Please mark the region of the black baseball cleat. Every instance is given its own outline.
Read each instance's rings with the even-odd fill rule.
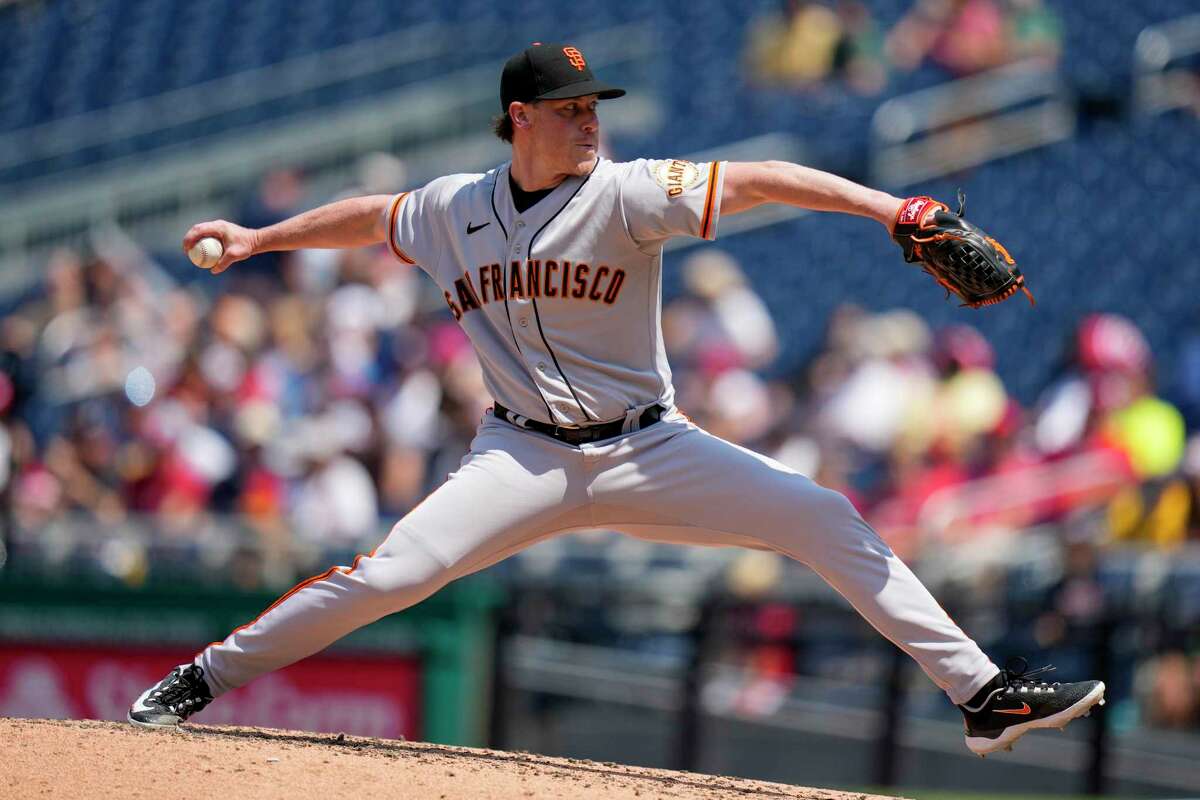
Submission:
[[[1014,742],[1030,730],[1041,728],[1064,728],[1072,719],[1088,715],[1095,704],[1104,705],[1105,684],[1096,680],[1071,683],[1048,683],[1036,680],[1036,676],[1052,671],[1055,667],[1047,666],[1029,672],[1024,659],[1017,658],[1010,661],[1002,671],[967,703],[958,706],[964,716],[966,730],[965,741],[970,750],[981,756],[1003,749],[1011,750]]]
[[[204,672],[202,668],[193,664],[185,664],[176,667],[162,680],[142,693],[131,706],[126,719],[133,724],[148,727],[174,727],[209,704],[213,698],[210,690],[203,676]]]

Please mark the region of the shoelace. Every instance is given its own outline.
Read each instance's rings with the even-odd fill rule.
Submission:
[[[187,697],[198,689],[198,684],[201,679],[201,674],[196,670],[179,671],[175,680],[162,689],[155,692],[152,696],[154,700],[169,708],[174,709],[181,705],[195,705],[200,699]]]
[[[1028,670],[1028,663],[1024,658],[1014,657],[1007,662],[1004,670],[1005,680],[1009,693],[1015,689],[1019,690],[1023,687],[1034,688],[1046,687],[1052,689],[1060,685],[1058,682],[1050,683],[1034,680],[1036,676],[1048,673],[1056,669],[1052,664],[1033,670]]]

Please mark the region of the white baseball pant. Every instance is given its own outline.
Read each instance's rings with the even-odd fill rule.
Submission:
[[[1000,671],[955,623],[909,569],[843,497],[775,461],[710,435],[673,410],[657,424],[621,437],[576,447],[513,426],[487,413],[458,471],[395,525],[374,552],[301,583],[255,619],[197,655],[214,697],[319,651],[359,627],[417,603],[451,581],[500,561],[541,540],[580,529],[611,529],[654,541],[719,546],[742,546],[776,551],[808,565],[847,599],[872,626],[911,656],[955,704],[964,702]]]

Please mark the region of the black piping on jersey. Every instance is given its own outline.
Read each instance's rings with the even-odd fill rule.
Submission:
[[[508,236],[507,231],[499,215],[496,207],[495,198],[496,187],[499,182],[498,172],[493,181],[493,187],[490,198],[493,215],[502,231],[507,242]],[[507,299],[507,290],[505,293]]]
[[[596,421],[584,407],[569,380],[562,369],[550,344],[545,336],[540,319],[536,298],[530,296],[533,305],[539,333],[549,353],[556,368],[566,384],[580,410],[588,421]],[[527,258],[532,258],[534,246],[537,237],[570,203],[588,181],[600,163],[598,157],[592,169],[559,210],[554,213],[531,237],[527,251]]]
[[[524,365],[524,358],[512,324],[508,305],[509,267],[509,260],[506,253],[504,260],[503,284],[504,288],[504,302],[505,310],[513,340],[523,365]],[[491,194],[491,203],[493,214],[505,238],[506,244],[508,239],[507,231],[496,209],[495,198],[496,185],[498,181],[498,174],[493,181],[493,188]],[[536,391],[546,407],[549,422],[554,423],[554,414],[551,408],[535,378],[530,374],[529,376]],[[527,365],[525,371],[529,374]]]

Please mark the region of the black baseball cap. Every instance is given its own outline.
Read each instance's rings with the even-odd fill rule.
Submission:
[[[595,78],[582,53],[574,46],[557,43],[536,43],[507,60],[501,76],[501,107],[505,112],[513,101],[525,102],[547,99],[562,99],[597,94],[602,100],[623,97],[625,90],[603,83]]]

